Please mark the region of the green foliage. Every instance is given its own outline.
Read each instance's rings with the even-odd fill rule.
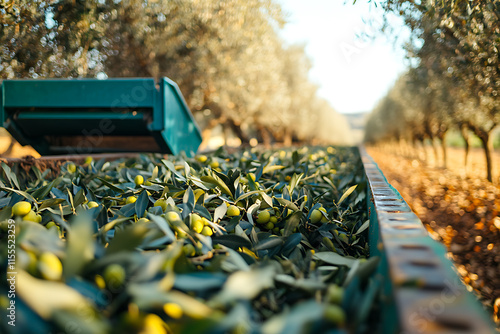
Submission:
[[[136,159],[100,160],[78,166],[73,174],[63,166],[57,178],[40,177],[40,172],[35,166],[28,172],[18,173],[19,190],[4,186],[0,194],[2,225],[0,240],[7,240],[6,224],[13,205],[20,201],[29,201],[42,218],[40,223],[23,221],[22,217],[14,217],[16,229],[19,319],[34,318],[28,322],[21,320],[25,332],[43,332],[65,330],[67,323],[78,323],[83,332],[102,333],[140,332],[155,329],[154,333],[166,333],[166,329],[177,333],[238,332],[300,333],[344,329],[375,328],[367,319],[375,319],[372,306],[378,289],[370,277],[376,266],[377,258],[365,260],[368,255],[368,219],[366,209],[366,182],[357,151],[349,148],[304,148],[297,150],[266,151],[252,150],[229,155],[221,150],[202,163],[197,158],[142,156]],[[49,281],[42,276],[37,265],[42,253],[55,255],[62,262],[62,276]],[[211,237],[190,229],[190,223],[193,216],[214,233]],[[255,223],[257,215],[265,209],[271,214],[272,228]],[[325,209],[324,219],[313,224],[309,218],[311,212],[320,206]],[[135,186],[133,175],[141,174],[150,186]],[[7,242],[1,242],[0,259],[7,262]],[[227,215],[227,205],[239,207],[240,215]],[[221,166],[213,169],[207,162],[216,159]],[[128,196],[138,197],[135,203],[125,204]],[[153,205],[161,198],[165,201],[165,207]],[[3,170],[12,180],[12,172],[4,166]],[[98,207],[88,207],[90,201],[98,202]],[[7,289],[4,281],[0,289]]]

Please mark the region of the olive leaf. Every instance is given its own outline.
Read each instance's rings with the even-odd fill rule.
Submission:
[[[222,193],[227,195],[233,198],[233,195],[230,190],[226,184],[220,177],[215,174],[211,174],[213,175],[202,176],[200,179],[205,182],[208,183],[212,184],[218,187]]]
[[[136,200],[134,208],[136,213],[138,217],[143,217],[146,210],[149,204],[149,197],[146,190],[143,190]]]
[[[59,184],[61,180],[61,178],[56,178],[46,185],[39,188],[32,193],[32,196],[38,200],[41,200],[45,198],[51,191],[51,190]]]
[[[214,217],[213,221],[216,222],[223,218],[225,215],[227,211],[227,206],[225,202],[224,202],[214,210]]]
[[[4,173],[9,181],[12,187],[17,187],[15,188],[20,189],[19,183],[17,178],[16,174],[12,172],[10,167],[4,162],[2,162],[1,164],[2,170],[3,168]]]
[[[368,228],[370,224],[370,220],[368,220],[364,222],[358,229],[354,235],[358,235],[360,234]]]
[[[175,175],[177,179],[183,182],[187,181],[186,180],[186,178],[177,171],[174,165],[171,161],[164,159],[162,159],[161,162]]]
[[[94,258],[95,245],[93,238],[93,223],[90,216],[87,214],[79,214],[81,215],[75,216],[71,223],[72,228],[67,237],[67,245],[66,256],[63,261],[63,276],[67,279],[80,272],[80,271],[86,263]]]
[[[252,246],[251,242],[248,239],[241,236],[236,235],[233,234],[214,236],[213,235],[212,240],[213,244],[218,244],[223,245],[232,249],[236,250],[242,247],[251,248]]]
[[[144,237],[148,231],[147,227],[143,225],[132,225],[119,232],[115,234],[114,238],[110,241],[109,245],[106,250],[106,254],[111,254],[124,251],[132,251],[137,246],[141,244]]]
[[[292,209],[294,211],[299,211],[299,209],[294,203],[289,200],[282,198],[273,197],[280,203],[288,208]]]
[[[5,187],[0,187],[1,192],[2,191],[5,191],[11,193],[15,193],[27,199],[33,203],[37,203],[37,201],[29,193],[11,188]]]
[[[339,200],[337,204],[340,205],[352,192],[356,189],[357,185],[353,185],[355,186],[351,186],[347,191],[346,190],[340,199]]]
[[[263,168],[262,173],[262,174],[271,173],[277,170],[280,170],[285,168],[285,166],[275,165],[269,166],[271,165],[267,165]]]
[[[101,183],[109,188],[115,192],[117,192],[121,194],[125,192],[124,190],[116,186],[104,179],[100,177],[97,177],[97,178]]]
[[[41,211],[47,208],[53,207],[65,202],[67,201],[65,199],[57,198],[50,198],[52,199],[47,199],[40,202],[39,209],[39,211]]]
[[[76,290],[61,282],[50,281],[34,278],[28,273],[22,270],[18,270],[16,278],[17,282],[16,291],[19,297],[32,309],[40,316],[45,319],[49,319],[52,315],[62,309],[64,309],[76,311],[83,308],[92,309],[92,304]]]
[[[283,239],[278,237],[272,237],[264,240],[259,241],[259,243],[255,245],[254,249],[255,251],[268,249],[283,245],[284,243]]]
[[[286,221],[284,229],[284,236],[288,236],[292,234],[293,231],[297,228],[300,223],[300,221],[304,218],[304,214],[300,211],[297,211],[292,214],[290,218]]]
[[[332,252],[319,252],[314,254],[313,258],[317,260],[320,260],[327,263],[334,265],[351,267],[355,262],[356,264],[357,259],[350,257],[342,256],[336,253]]]

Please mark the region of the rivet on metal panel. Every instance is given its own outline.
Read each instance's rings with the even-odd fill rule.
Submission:
[[[425,284],[421,286],[421,289],[428,291],[435,292],[442,292],[446,287],[446,285],[442,283],[438,283],[432,282],[430,283],[426,282]]]
[[[400,200],[394,197],[390,197],[383,195],[379,196],[377,196],[375,197],[376,201],[387,202],[397,201],[402,202],[402,200]]]
[[[402,239],[424,236],[426,236],[426,230],[418,226],[412,225],[408,225],[398,226],[396,229],[393,224],[390,224],[381,222],[380,227],[385,235],[384,237],[387,242],[389,239],[404,240]],[[394,251],[400,251],[399,249]]]
[[[386,197],[386,198],[394,195],[391,192],[387,191],[374,190],[373,195],[375,200],[376,200],[381,197],[383,198]]]
[[[377,187],[381,188],[386,186],[384,181],[374,181],[370,182],[370,183],[372,187],[372,188],[376,188]]]
[[[409,265],[410,264],[414,266],[423,267],[433,268],[437,267],[437,264],[435,262],[427,260],[421,259],[418,260],[416,259],[409,261]]]
[[[400,230],[413,230],[420,229],[420,227],[419,226],[411,225],[393,225],[392,228]]]
[[[393,195],[394,197],[394,194],[390,188],[386,186],[380,185],[373,185],[372,183],[372,189],[374,189],[374,192],[383,192],[385,194],[389,195]]]
[[[388,187],[380,187],[376,188],[372,187],[374,194],[378,194],[390,196],[395,196],[394,192]]]
[[[420,221],[412,218],[414,217],[398,216],[391,216],[387,218],[390,221],[397,222],[401,222],[412,221],[420,224]]]
[[[397,204],[391,203],[382,203],[384,204],[380,204],[379,207],[404,207],[403,205],[399,204],[395,203]]]
[[[380,211],[388,213],[401,213],[405,211],[400,210],[380,210]]]
[[[453,331],[453,333],[473,333],[472,328],[471,323],[466,321],[468,320],[463,321],[459,320],[461,319],[456,317],[450,318],[448,318],[444,316],[438,316],[435,320],[435,324],[442,328],[444,330]]]
[[[428,251],[430,250],[429,247],[423,245],[415,244],[402,244],[404,245],[400,245],[400,248],[404,250],[417,250]]]
[[[408,207],[397,205],[378,205],[378,207],[377,207],[379,211],[391,213],[399,213],[410,212],[410,208]]]

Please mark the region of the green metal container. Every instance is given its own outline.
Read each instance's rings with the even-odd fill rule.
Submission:
[[[200,132],[177,85],[168,78],[162,78],[157,85],[152,78],[122,78],[105,80],[89,79],[6,80],[2,81],[0,103],[0,124],[8,130],[20,144],[33,146],[41,155],[62,154],[81,154],[111,152],[157,152],[179,154],[182,150],[188,155],[193,155],[202,141]]]

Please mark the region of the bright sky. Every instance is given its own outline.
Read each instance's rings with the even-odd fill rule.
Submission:
[[[306,52],[314,64],[310,72],[310,79],[320,86],[319,95],[327,99],[337,112],[346,113],[365,111],[371,111],[375,105],[385,94],[405,68],[404,52],[400,46],[394,47],[392,41],[384,37],[379,37],[365,43],[357,37],[360,33],[379,34],[366,23],[369,18],[381,23],[380,15],[375,7],[369,5],[367,0],[358,0],[354,6],[350,0],[345,5],[343,0],[279,0],[284,10],[289,14],[288,19],[289,23],[284,27],[283,36],[288,43],[306,43]]]

